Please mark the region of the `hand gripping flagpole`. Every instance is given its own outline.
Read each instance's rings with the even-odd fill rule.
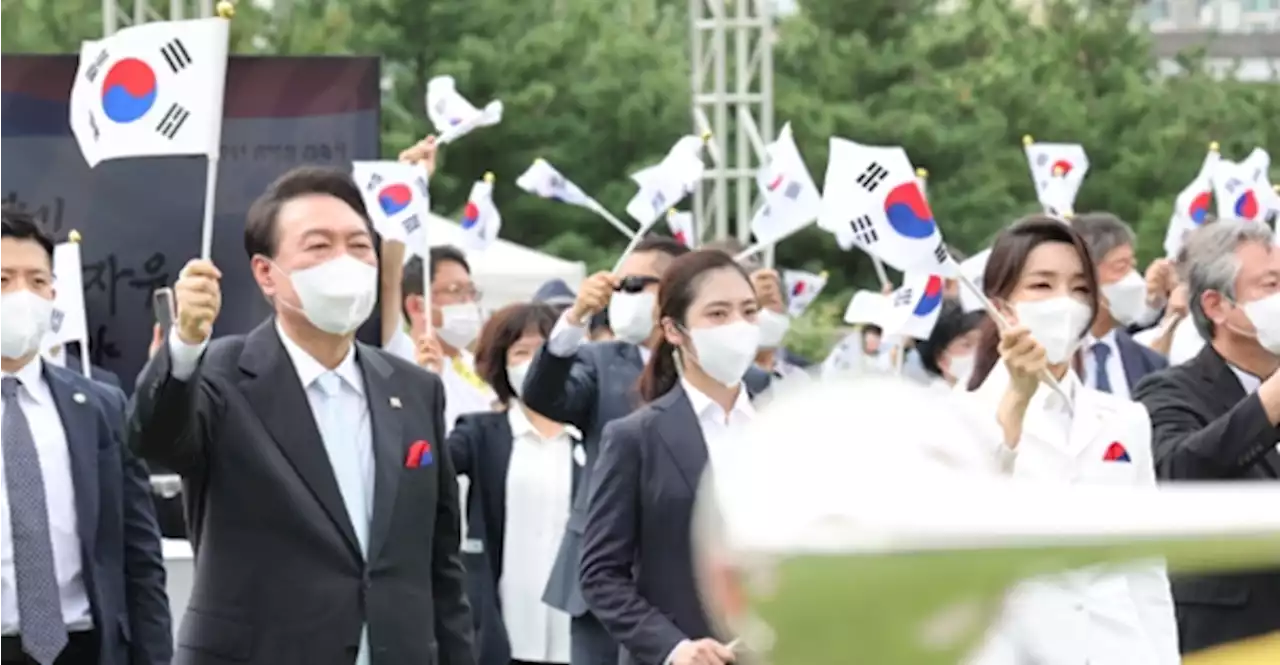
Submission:
[[[87,378],[92,378],[92,367],[88,326],[86,325],[85,337],[79,341],[80,345],[80,358],[82,374]],[[78,230],[72,229],[68,235],[68,241],[79,246],[82,240],[82,236]],[[66,351],[64,344],[63,353],[65,358]],[[81,265],[76,267],[81,270]],[[81,255],[81,263],[83,259]]]

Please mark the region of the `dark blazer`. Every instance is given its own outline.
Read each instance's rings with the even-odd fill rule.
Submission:
[[[468,494],[468,538],[463,547],[463,559],[468,573],[468,590],[477,633],[478,661],[480,665],[509,665],[511,659],[509,642],[503,621],[498,589],[503,570],[507,497],[506,490],[513,436],[507,412],[488,412],[461,415],[449,436],[447,445],[457,473],[471,479]],[[573,491],[579,486],[582,467],[571,460]]]
[[[78,372],[44,363],[44,374],[66,433],[76,497],[77,530],[81,545],[82,570],[93,621],[99,636],[99,662],[103,665],[168,665],[173,655],[171,616],[165,589],[165,572],[160,537],[151,501],[147,469],[124,444],[125,398],[121,391],[81,376]]]
[[[1211,345],[1206,345],[1199,355],[1188,362],[1151,375],[1138,386],[1133,396],[1150,411],[1153,430],[1153,450],[1158,478],[1165,481],[1280,481],[1280,455],[1275,448],[1280,439],[1280,427],[1268,420],[1257,394],[1246,395],[1236,375]],[[1181,650],[1186,653],[1280,629],[1280,568],[1228,575],[1175,577],[1171,583],[1178,619]]]
[[[91,364],[90,368],[91,378],[95,380],[118,389],[123,389],[119,378],[115,373],[105,369],[95,364]],[[77,349],[74,353],[68,346],[63,346],[64,364],[64,368],[78,373],[81,368],[79,352]]]
[[[161,349],[144,370],[131,420],[131,441],[140,454],[183,475],[196,565],[193,590],[179,634],[176,664],[350,665],[358,652],[362,625],[367,624],[372,665],[411,663],[472,665],[471,625],[459,552],[460,520],[455,474],[444,442],[444,392],[439,377],[366,344],[356,343],[356,358],[364,379],[372,430],[375,483],[367,562],[361,552],[301,382],[270,319],[247,335],[218,338],[205,351],[195,374],[185,382],[171,377],[169,348]],[[431,464],[406,468],[409,446],[421,440],[437,448]]]
[[[1127,384],[1132,392],[1146,376],[1169,367],[1168,359],[1161,354],[1139,343],[1125,330],[1116,328],[1116,343]]]
[[[631,415],[607,426],[604,446],[591,481],[589,509],[582,549],[581,578],[583,593],[593,613],[624,649],[619,662],[641,665],[661,665],[680,641],[714,636],[697,592],[690,532],[696,492],[709,457],[697,418],[683,388],[679,385]]]

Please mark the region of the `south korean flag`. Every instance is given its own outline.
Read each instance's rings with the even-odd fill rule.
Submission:
[[[83,43],[70,101],[70,126],[90,167],[106,160],[134,157],[181,155],[218,155],[220,138],[228,47],[228,21],[219,18],[149,23],[128,28],[111,36]]]
[[[360,189],[370,218],[375,230],[385,239],[404,243],[423,228],[429,213],[430,202],[426,172],[421,166],[391,161],[360,161],[353,163],[353,178]],[[418,249],[420,244],[414,244],[414,250]]]

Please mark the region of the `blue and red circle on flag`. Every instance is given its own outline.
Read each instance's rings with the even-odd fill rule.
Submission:
[[[398,183],[385,186],[379,191],[377,199],[382,210],[386,215],[394,215],[406,209],[410,204],[413,197],[412,190],[405,184]]]
[[[1252,220],[1259,214],[1259,206],[1257,198],[1253,190],[1249,189],[1238,196],[1233,207],[1233,212],[1237,218],[1247,220]]]
[[[1189,218],[1198,226],[1203,224],[1208,215],[1211,197],[1211,192],[1205,191],[1195,196],[1191,202],[1186,213]]]
[[[920,317],[924,317],[929,315],[935,311],[940,305],[943,299],[943,281],[939,276],[931,275],[926,284],[923,294],[912,313],[913,316]]]
[[[104,114],[112,121],[121,124],[131,123],[145,116],[155,103],[158,92],[157,80],[154,71],[146,62],[135,58],[124,58],[114,63],[104,76],[101,93],[101,101]]]
[[[475,226],[479,222],[480,212],[478,206],[472,201],[468,201],[464,209],[461,223],[462,229],[469,229]]]
[[[936,227],[931,210],[916,182],[906,182],[893,188],[884,200],[884,211],[888,222],[894,231],[907,238],[918,239],[929,238],[935,231]]]

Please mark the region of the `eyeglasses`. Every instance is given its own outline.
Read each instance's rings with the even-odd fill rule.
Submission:
[[[432,289],[433,296],[461,300],[479,300],[481,296],[481,292],[472,285],[453,284],[446,286]]]
[[[642,292],[648,285],[658,283],[661,279],[651,276],[629,276],[622,279],[614,291],[635,294]]]

